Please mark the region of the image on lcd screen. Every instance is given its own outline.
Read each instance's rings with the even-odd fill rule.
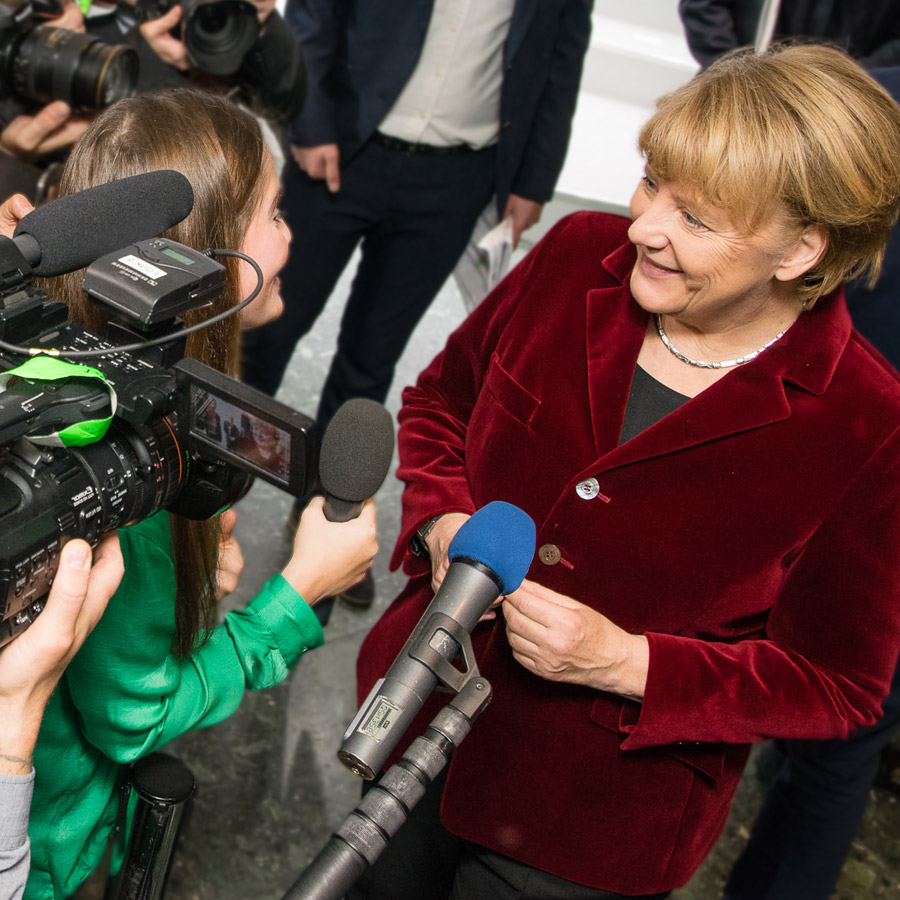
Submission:
[[[276,425],[214,395],[195,385],[191,385],[191,394],[193,417],[191,429],[195,435],[242,459],[257,469],[264,469],[285,485],[289,485],[290,467],[290,435]]]

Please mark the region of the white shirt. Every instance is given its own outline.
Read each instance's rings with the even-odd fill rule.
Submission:
[[[379,127],[379,132],[411,142],[442,146],[464,143],[477,149],[493,144],[498,140],[500,124],[500,95],[503,73],[503,51],[508,33],[515,0],[436,0],[419,61],[404,89]]]

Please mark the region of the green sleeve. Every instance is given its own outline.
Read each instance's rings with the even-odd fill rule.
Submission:
[[[324,643],[323,631],[310,607],[280,574],[270,580],[244,610],[228,612],[222,625],[212,630],[206,643],[186,659],[172,656],[171,646],[175,628],[175,580],[169,548],[168,515],[160,514],[120,532],[126,573],[104,616],[67,670],[67,680],[87,740],[116,762],[130,762],[156,750],[185,731],[219,722],[238,708],[245,689],[269,688],[283,680],[303,652]]]

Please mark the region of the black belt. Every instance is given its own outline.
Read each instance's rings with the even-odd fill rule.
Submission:
[[[408,154],[435,156],[460,155],[475,152],[474,148],[464,144],[445,146],[440,146],[418,143],[413,143],[376,131],[371,138],[372,142],[388,150]]]

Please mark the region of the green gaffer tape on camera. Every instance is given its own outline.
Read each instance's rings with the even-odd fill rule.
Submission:
[[[78,0],[78,5],[83,15],[86,17],[91,7],[92,0]]]
[[[88,378],[97,380],[110,395],[111,416],[75,423],[60,430],[43,435],[28,435],[28,439],[36,444],[47,446],[68,447],[89,445],[104,437],[112,421],[117,403],[116,393],[112,385],[100,371],[88,366],[76,364],[46,355],[37,355],[19,366],[0,374],[0,392],[5,391],[11,377],[15,376],[32,381],[52,382],[72,378]]]

